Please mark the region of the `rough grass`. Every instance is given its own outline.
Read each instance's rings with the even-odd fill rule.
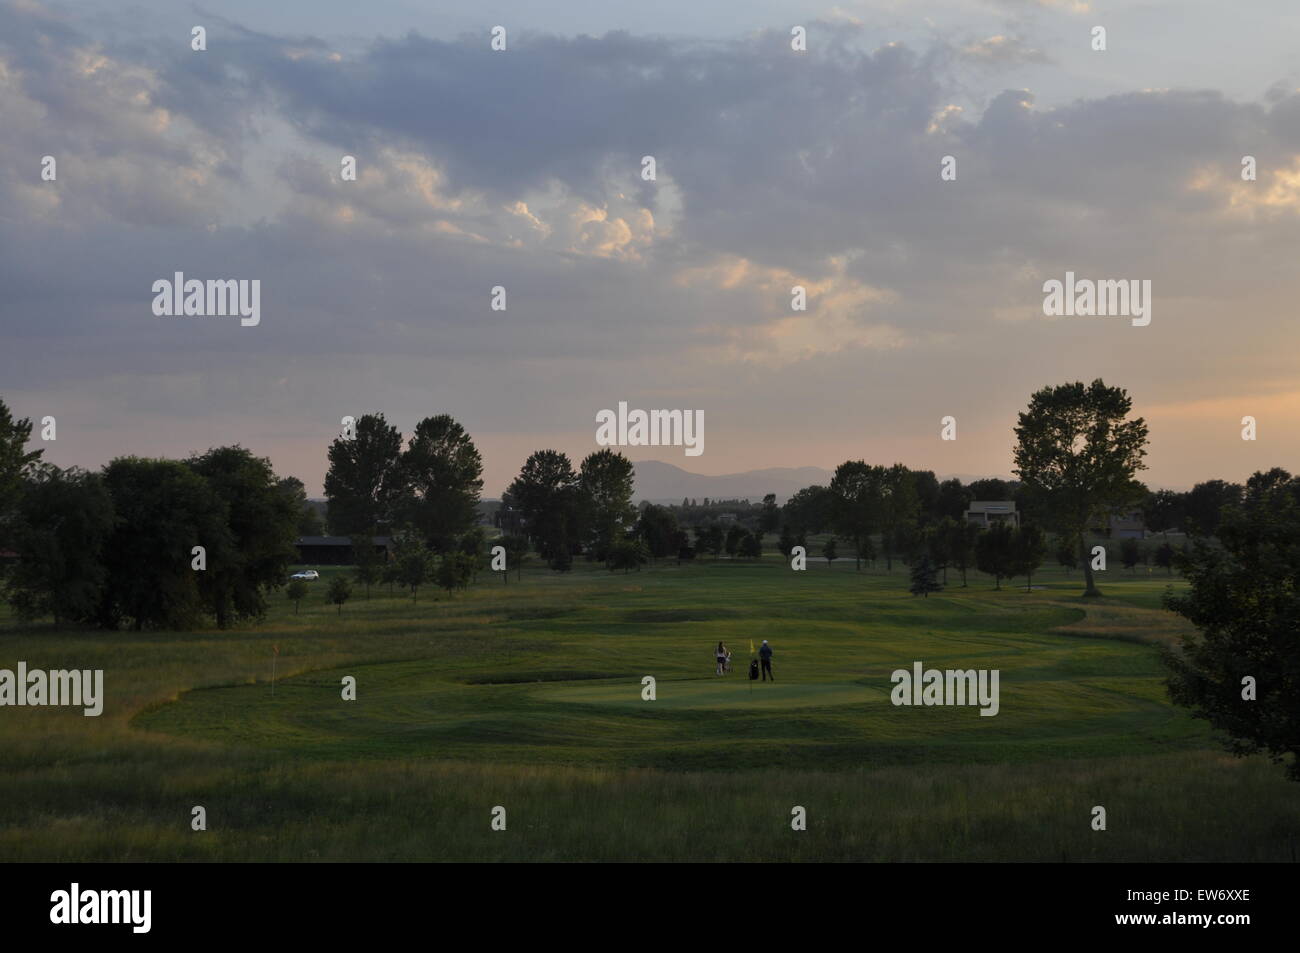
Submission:
[[[6,623],[0,630],[0,666],[104,668],[107,699],[101,718],[59,709],[0,708],[0,860],[1293,860],[1300,823],[1300,798],[1275,765],[1225,756],[1207,728],[1167,702],[1156,648],[1181,632],[1180,621],[1157,607],[1168,577],[1109,573],[1100,602],[1079,600],[1080,575],[1043,574],[1044,590],[993,589],[983,577],[923,600],[908,595],[904,570],[854,573],[852,564],[815,562],[798,575],[771,557],[759,564],[666,565],[627,575],[584,568],[563,577],[535,568],[504,586],[492,575],[453,599],[359,594],[338,613],[323,601],[329,570],[297,614],[281,594],[263,625],[223,632],[105,633]],[[920,658],[926,666],[1001,669],[1001,714],[982,719],[975,708],[904,708],[888,704],[889,673]],[[779,684],[750,686],[743,675],[751,640],[771,639]],[[713,677],[712,648],[720,638],[735,652],[735,674]],[[808,831],[789,830],[794,805],[808,809]],[[507,832],[489,830],[490,810],[507,807]],[[1107,807],[1108,831],[1090,830],[1093,805]],[[208,809],[208,831],[190,830],[192,806]],[[358,701],[339,698],[343,675],[357,678]],[[646,673],[658,679],[655,703],[639,698]],[[270,684],[273,646],[279,646],[274,696]]]

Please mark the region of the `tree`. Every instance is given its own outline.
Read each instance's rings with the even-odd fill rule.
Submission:
[[[833,524],[833,515],[834,497],[829,488],[821,486],[809,486],[798,491],[787,501],[782,511],[786,521],[795,532],[817,534],[829,529]]]
[[[15,420],[6,404],[0,399],[0,548],[9,545],[13,512],[23,491],[24,483],[42,454],[42,450],[29,451],[25,450],[32,428],[30,419]]]
[[[584,531],[584,543],[591,557],[598,560],[606,560],[610,549],[633,523],[637,515],[631,501],[634,490],[634,469],[632,463],[623,455],[606,448],[588,455],[580,466],[578,480],[581,501],[585,511],[582,523]]]
[[[940,484],[932,470],[910,470],[912,481],[918,504],[918,522],[925,527],[932,524],[944,515],[939,512]]]
[[[392,521],[395,507],[403,494],[402,453],[402,436],[396,428],[387,424],[383,414],[367,414],[356,420],[353,438],[338,437],[328,449],[329,466],[324,485],[327,502],[327,524],[333,534],[372,533]]]
[[[1172,575],[1172,570],[1175,559],[1175,551],[1173,546],[1167,541],[1160,544],[1156,549],[1154,555],[1156,565],[1167,570],[1167,574]]]
[[[941,591],[943,587],[939,583],[937,577],[937,571],[928,554],[923,554],[912,567],[910,573],[911,580],[909,590],[914,595],[921,595],[927,598],[929,593]]]
[[[837,545],[835,537],[831,537],[823,546],[822,553],[828,564],[828,568],[831,568],[837,552]]]
[[[455,545],[457,538],[477,525],[480,494],[483,485],[481,456],[465,429],[447,414],[424,418],[418,423],[399,462],[402,496],[401,510],[404,519],[419,530],[432,550],[440,555],[449,552]]]
[[[881,486],[880,522],[887,572],[892,571],[891,551],[901,543],[908,546],[914,537],[909,531],[914,527],[919,515],[919,501],[916,490],[913,473],[903,465],[897,463],[884,471]]]
[[[995,588],[1000,589],[1001,578],[1010,578],[1015,567],[1014,532],[1008,523],[996,522],[980,534],[976,543],[976,565],[979,570],[995,577]]]
[[[339,575],[332,578],[327,589],[327,600],[337,606],[337,612],[341,615],[342,605],[351,597],[351,585],[346,576]]]
[[[1026,578],[1026,590],[1030,591],[1032,584],[1032,573],[1040,567],[1045,556],[1047,548],[1045,535],[1036,525],[1022,525],[1013,532],[1013,556],[1012,575],[1024,574]]]
[[[749,533],[744,527],[736,523],[732,523],[729,527],[726,534],[724,546],[727,555],[734,558],[737,555],[741,541]]]
[[[318,512],[307,499],[304,483],[298,478],[290,476],[279,479],[277,485],[286,496],[293,511],[297,514],[296,530],[297,536],[316,536],[324,534],[324,526]]]
[[[1071,569],[1076,568],[1079,563],[1080,553],[1072,542],[1064,538],[1058,537],[1056,545],[1055,558],[1059,565],[1066,569],[1067,573]]]
[[[32,619],[51,614],[55,621],[92,621],[103,599],[106,575],[102,552],[115,524],[112,499],[99,476],[75,469],[62,470],[51,465],[36,465],[32,470],[32,479],[19,499],[11,535],[18,559],[7,579],[8,598],[20,619]]]
[[[384,564],[380,574],[380,579],[381,583],[389,586],[390,596],[394,594],[394,586],[402,582],[402,568],[397,559],[394,557]]]
[[[976,562],[976,546],[981,531],[978,525],[963,518],[946,525],[948,537],[947,550],[952,567],[961,573],[963,588],[967,586],[967,571]]]
[[[565,454],[548,449],[531,454],[507,492],[522,516],[522,528],[540,555],[553,563],[561,555],[571,556],[572,547],[577,540],[578,522],[579,488],[571,462]]]
[[[673,546],[677,552],[677,564],[680,565],[683,560],[693,560],[695,557],[695,549],[691,546],[690,535],[683,529],[679,527],[674,534]]]
[[[910,566],[927,549],[927,536],[931,526],[921,527],[916,521],[912,520],[898,526],[893,530],[891,547],[894,553],[898,555],[905,564]]]
[[[434,556],[419,536],[408,532],[397,537],[395,557],[397,581],[410,589],[413,601],[418,600],[418,588],[432,576]]]
[[[1218,546],[1199,538],[1177,563],[1189,585],[1185,593],[1165,595],[1166,607],[1190,620],[1199,632],[1183,637],[1181,651],[1165,653],[1171,672],[1168,684],[1172,699],[1229,736],[1228,749],[1239,755],[1265,751],[1276,764],[1286,761],[1288,777],[1300,782],[1300,641],[1295,634],[1300,630],[1300,481],[1281,469],[1255,473],[1247,482],[1241,502],[1228,505],[1217,528]]]
[[[181,461],[124,457],[113,460],[103,471],[102,480],[113,502],[115,526],[103,548],[106,576],[104,595],[95,619],[104,628],[115,628],[128,621],[134,629],[157,628],[180,630],[196,627],[210,607],[204,595],[213,591],[199,582],[205,571],[193,568],[195,546],[203,546],[206,554],[219,556],[222,564],[229,564],[234,546],[227,520],[227,509],[204,477]]]
[[[222,508],[227,531],[220,540],[207,541],[207,570],[198,573],[199,588],[220,629],[237,621],[261,618],[266,612],[266,593],[282,586],[297,552],[294,545],[300,513],[283,491],[268,459],[256,457],[242,446],[217,447],[187,460],[187,466],[205,479]]]
[[[778,549],[785,558],[789,558],[793,549],[798,543],[796,538],[791,531],[787,524],[782,529],[778,542]]]
[[[969,490],[962,485],[960,479],[953,478],[940,483],[936,507],[939,517],[947,517],[957,521],[965,521],[967,511],[973,498]]]
[[[956,521],[950,517],[944,516],[933,525],[927,528],[923,535],[923,540],[925,551],[936,569],[943,569],[943,584],[947,586],[947,571],[952,562],[952,549],[954,541]]]
[[[607,562],[610,570],[623,569],[625,574],[633,568],[638,570],[648,559],[648,550],[643,540],[633,537],[626,537],[617,541],[611,548]]]
[[[714,524],[704,528],[696,530],[696,549],[700,552],[710,553],[717,558],[723,549],[724,543],[723,531],[720,525]]]
[[[634,533],[644,541],[650,556],[656,559],[678,553],[678,535],[679,530],[676,518],[668,508],[647,503],[643,508]]]
[[[776,532],[780,525],[781,517],[781,512],[776,502],[775,494],[769,494],[764,495],[760,512],[758,526],[759,532],[763,534]]]
[[[967,488],[971,500],[996,501],[1012,500],[1013,490],[1010,482],[997,478],[984,478],[970,482]]]
[[[738,545],[738,555],[742,558],[755,560],[761,558],[763,547],[761,534],[745,532]]]
[[[308,594],[308,588],[306,582],[300,579],[290,580],[286,588],[286,594],[288,599],[294,603],[295,607],[295,615],[299,612],[300,601]]]
[[[870,535],[864,535],[854,543],[854,549],[856,564],[859,567],[862,561],[868,561],[873,568],[876,557],[876,552],[873,540]]]
[[[1080,382],[1045,388],[1032,395],[1028,409],[1019,415],[1014,472],[1020,477],[1025,500],[1060,535],[1067,537],[1080,552],[1085,575],[1085,596],[1099,596],[1086,550],[1085,532],[1095,519],[1107,517],[1112,511],[1141,498],[1141,487],[1134,475],[1143,468],[1148,429],[1142,418],[1127,420],[1132,401],[1123,389],[1108,387],[1099,379],[1086,386]]]
[[[837,467],[831,482],[833,525],[837,534],[854,542],[856,569],[860,569],[865,547],[870,545],[869,538],[879,524],[885,469],[867,465],[863,460],[845,462]]]
[[[1121,560],[1123,567],[1131,571],[1136,567],[1141,557],[1140,547],[1136,539],[1132,538],[1126,538],[1122,540],[1120,548]]]
[[[528,557],[529,546],[527,537],[520,535],[508,535],[499,538],[497,542],[506,550],[507,575],[510,567],[516,569],[517,579],[521,579],[521,568],[523,563]]]
[[[353,575],[357,582],[365,587],[367,601],[369,601],[371,586],[381,581],[385,558],[378,553],[372,535],[355,535],[351,539],[354,566]]]
[[[1217,479],[1196,484],[1186,495],[1183,500],[1186,528],[1191,533],[1205,537],[1216,536],[1222,513],[1228,508],[1240,502],[1242,498],[1243,487]]]
[[[1148,493],[1142,505],[1142,516],[1144,524],[1150,531],[1167,534],[1168,530],[1178,528],[1185,522],[1184,499],[1183,495],[1174,491],[1162,489],[1152,493]]]
[[[451,595],[455,589],[467,589],[477,568],[477,561],[469,554],[459,551],[449,551],[442,556],[437,569],[436,578],[439,585]]]

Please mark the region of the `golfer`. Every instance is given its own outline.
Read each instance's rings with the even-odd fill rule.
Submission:
[[[759,650],[759,654],[761,662],[762,681],[767,681],[770,675],[772,681],[775,681],[771,666],[771,658],[773,653],[768,641],[764,639]]]
[[[715,651],[716,671],[716,675],[724,675],[727,668],[730,656],[729,652],[722,641],[719,642]]]

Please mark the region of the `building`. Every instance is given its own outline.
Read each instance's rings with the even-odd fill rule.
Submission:
[[[1144,539],[1147,534],[1140,510],[1113,514],[1109,518],[1107,529],[1109,537],[1119,539]]]
[[[298,553],[297,563],[309,565],[351,565],[355,563],[351,538],[346,536],[304,536],[297,539],[295,543]],[[372,537],[376,551],[380,556],[381,560],[386,561],[392,548],[392,539],[386,535]]]
[[[996,523],[1008,523],[1015,529],[1020,523],[1015,501],[972,501],[965,515],[967,522],[974,523],[986,529]]]

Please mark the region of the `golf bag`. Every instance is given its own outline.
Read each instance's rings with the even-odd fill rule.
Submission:
[[[749,680],[755,680],[759,679],[760,675],[759,663],[757,659],[752,659],[749,668]]]

